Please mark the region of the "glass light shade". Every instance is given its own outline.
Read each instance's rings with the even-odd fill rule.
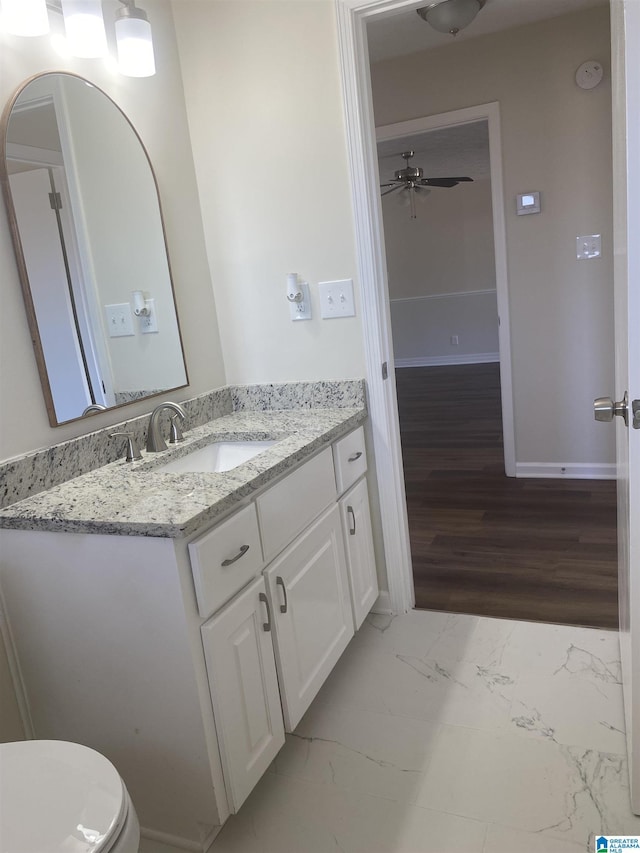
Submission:
[[[95,58],[107,55],[107,42],[102,11],[101,0],[62,0],[62,7],[66,33],[70,52],[74,56],[82,58]]]
[[[135,77],[146,77],[155,75],[155,63],[151,27],[148,21],[142,18],[134,17],[123,17],[116,20],[115,27],[119,70],[123,75]]]
[[[474,20],[482,5],[478,0],[442,0],[444,1],[425,10],[423,15],[426,21],[436,30],[443,33],[455,33],[467,26]]]
[[[25,36],[37,36],[45,34],[49,31],[49,22],[46,4],[46,0],[2,0],[1,8],[2,12],[1,23],[5,31],[14,35]]]

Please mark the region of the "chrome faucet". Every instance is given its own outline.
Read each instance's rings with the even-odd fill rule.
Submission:
[[[82,414],[82,417],[92,414],[97,412],[106,411],[106,406],[99,404],[95,403],[86,407]]]
[[[172,402],[168,401],[156,406],[151,415],[147,436],[147,441],[146,448],[147,452],[159,452],[167,449],[167,445],[159,429],[159,418],[161,414],[165,409],[174,411],[181,421],[184,421],[186,416],[182,407]]]

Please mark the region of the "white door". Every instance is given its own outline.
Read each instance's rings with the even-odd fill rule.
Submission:
[[[354,634],[345,557],[338,506],[334,505],[288,548],[265,572],[275,627],[275,646],[286,731],[293,731]]]
[[[633,811],[640,814],[640,411],[634,429],[633,402],[640,408],[640,214],[640,64],[636,56],[640,45],[640,4],[635,0],[612,0],[612,55],[614,171],[614,244],[616,367],[615,399],[622,402],[626,391],[629,398],[627,427],[622,418],[616,418],[617,442],[620,636],[632,806]]]
[[[58,422],[80,417],[86,406],[92,402],[75,325],[63,250],[55,212],[51,207],[49,196],[51,185],[48,168],[38,168],[10,175],[10,187],[21,239],[49,382]]]
[[[201,630],[211,694],[226,784],[232,811],[236,813],[284,743],[284,731],[271,634],[272,623],[266,598],[264,580],[261,576],[233,601],[203,625]]]

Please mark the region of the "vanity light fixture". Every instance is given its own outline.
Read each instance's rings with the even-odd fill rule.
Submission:
[[[462,29],[470,24],[485,4],[486,0],[439,0],[416,10],[418,15],[437,31],[455,36]]]
[[[124,5],[116,13],[115,31],[118,55],[119,70],[126,76],[139,77],[146,77],[155,75],[155,63],[151,28],[145,11],[135,6],[134,0],[119,0]]]
[[[106,56],[108,51],[105,27],[102,12],[101,0],[61,0],[63,16],[68,47],[73,56],[81,58],[95,58]]]
[[[62,13],[66,35],[66,47],[70,55],[81,58],[107,57],[108,51],[107,37],[102,9],[102,0],[0,0],[0,27],[13,35],[30,36],[45,35],[49,30],[48,11]],[[115,16],[115,36],[118,59],[118,69],[124,76],[147,77],[155,74],[155,62],[151,27],[146,12],[135,5],[135,0],[119,0],[122,7],[117,10]]]
[[[2,0],[2,27],[9,33],[14,35],[30,37],[44,35],[49,31],[49,22],[48,18],[46,0]]]

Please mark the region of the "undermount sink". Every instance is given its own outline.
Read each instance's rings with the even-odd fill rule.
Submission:
[[[228,471],[248,461],[276,443],[275,439],[261,440],[218,441],[197,449],[185,455],[154,468],[154,472],[169,473],[200,473],[223,472]]]

